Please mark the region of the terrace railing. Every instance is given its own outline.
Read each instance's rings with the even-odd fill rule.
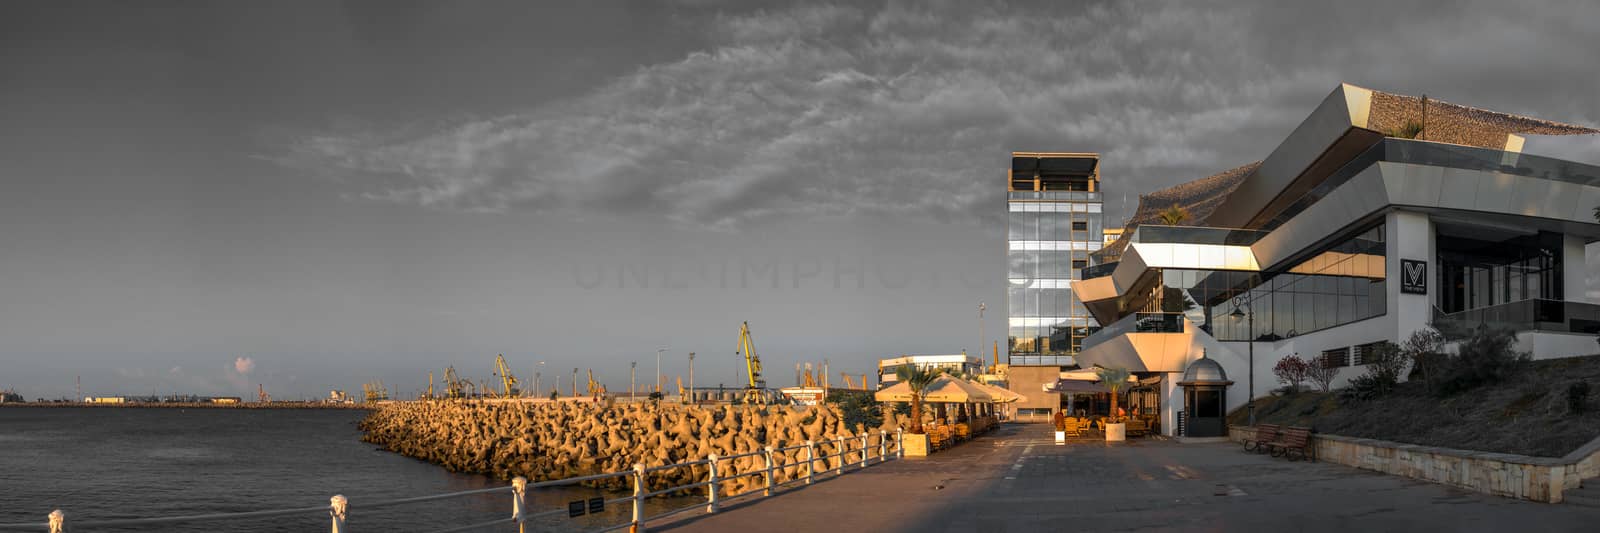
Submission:
[[[731,498],[772,496],[785,488],[813,484],[819,477],[838,476],[904,456],[904,432],[897,428],[892,436],[888,431],[868,432],[819,442],[808,440],[803,444],[724,456],[713,454],[699,460],[649,467],[639,463],[629,470],[531,483],[519,475],[507,486],[353,504],[343,495],[331,496],[329,505],[244,512],[146,518],[73,521],[70,525],[76,529],[224,522],[282,516],[314,516],[326,512],[333,533],[347,533],[346,516],[372,510],[485,494],[510,493],[511,516],[443,529],[439,533],[477,530],[499,525],[517,524],[520,531],[528,521],[569,513],[568,507],[535,511],[527,507],[526,495],[529,489],[547,488],[615,478],[627,478],[632,488],[631,495],[604,500],[605,506],[626,503],[631,507],[631,519],[595,530],[601,532],[620,530],[643,531],[648,522],[703,507],[706,513],[714,513]],[[649,474],[704,465],[709,475],[702,481],[650,490]],[[704,488],[705,500],[647,516],[645,509],[645,500]],[[0,531],[43,531],[58,533],[69,531],[66,512],[58,509],[49,513],[42,523],[0,523]],[[737,494],[721,494],[719,485],[725,481],[758,475],[762,481],[756,488]],[[733,472],[734,460],[761,456],[764,467],[744,472]],[[803,467],[804,474],[780,481],[778,474],[793,466]],[[819,454],[820,446],[832,444],[832,452]],[[830,468],[828,459],[839,458]]]

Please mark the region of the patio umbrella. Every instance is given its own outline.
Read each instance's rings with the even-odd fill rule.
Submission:
[[[923,391],[924,400],[933,403],[987,403],[993,401],[993,397],[976,385],[955,377],[946,375],[938,378]]]
[[[1026,400],[1026,397],[1010,390],[993,385],[978,383],[977,385],[981,387],[993,397],[995,403],[1008,403]]]
[[[912,394],[908,383],[901,382],[878,391],[874,395],[875,400],[881,402],[912,402]]]

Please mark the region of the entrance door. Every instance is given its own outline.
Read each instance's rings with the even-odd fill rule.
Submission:
[[[1188,414],[1187,427],[1187,436],[1194,437],[1216,437],[1225,435],[1225,392],[1221,388],[1200,386],[1201,387],[1190,387],[1186,394],[1186,410]]]

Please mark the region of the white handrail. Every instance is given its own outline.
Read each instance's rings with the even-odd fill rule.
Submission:
[[[891,458],[891,449],[897,454],[895,458],[903,457],[903,433],[897,428],[895,439],[890,439],[886,430],[878,431],[878,447],[870,446],[871,432],[867,430],[856,436],[842,436],[820,443],[808,440],[801,444],[780,448],[766,447],[760,450],[725,456],[712,454],[702,459],[649,467],[638,464],[628,471],[610,472],[532,483],[519,475],[507,486],[377,501],[352,507],[343,495],[333,495],[328,506],[163,517],[97,520],[70,523],[77,527],[115,527],[216,521],[327,513],[334,533],[346,533],[345,520],[350,512],[482,494],[510,492],[512,497],[512,513],[510,517],[447,529],[440,532],[464,531],[508,523],[523,524],[530,519],[558,515],[563,509],[529,512],[526,498],[527,490],[626,476],[630,478],[633,494],[605,501],[606,505],[630,502],[632,510],[630,521],[601,529],[605,531],[627,528],[642,532],[649,521],[688,510],[700,504],[673,509],[651,516],[645,516],[644,501],[649,498],[706,486],[706,513],[716,513],[725,497],[741,497],[759,493],[762,498],[772,496],[786,485],[798,483],[812,484],[818,473],[827,473],[827,459],[839,458],[833,474],[844,475],[846,465],[861,469],[870,465],[869,455],[876,448],[880,464]],[[704,480],[649,491],[646,475],[653,472],[700,465],[708,465],[708,476]],[[57,533],[67,531],[68,521],[64,511],[52,510],[44,523],[2,523],[0,530],[46,531]],[[721,495],[719,487],[721,482],[753,475],[763,476],[762,486],[739,494]],[[723,463],[732,471],[733,460],[755,456],[764,457],[764,467],[748,472],[722,472]],[[787,480],[777,481],[777,472],[786,467],[797,466],[800,461],[790,457],[789,452],[804,449],[805,474],[796,473]],[[817,444],[834,444],[834,453],[818,454]],[[851,450],[848,442],[860,438],[860,449]],[[774,459],[775,454],[783,457],[785,464],[780,467]],[[860,461],[851,461],[846,455],[860,454]],[[818,461],[825,462],[821,471],[815,467]]]

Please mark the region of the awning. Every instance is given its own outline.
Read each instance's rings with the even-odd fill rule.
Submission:
[[[980,387],[994,397],[994,403],[1007,403],[1027,400],[1026,397],[1022,395],[1004,388],[992,385],[980,383],[975,383]]]

